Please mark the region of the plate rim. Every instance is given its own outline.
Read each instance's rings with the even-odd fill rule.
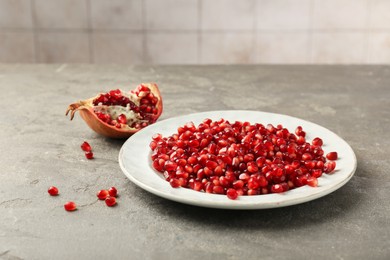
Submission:
[[[325,196],[337,190],[346,184],[352,178],[356,171],[357,167],[357,158],[351,146],[341,137],[332,131],[322,126],[307,120],[284,114],[260,111],[246,110],[214,110],[187,114],[168,118],[157,122],[136,133],[125,141],[120,150],[118,156],[119,165],[122,171],[129,180],[141,188],[157,196],[174,201],[185,204],[210,208],[241,210],[252,210],[273,208],[289,206],[308,202]],[[332,186],[314,193],[310,193],[306,196],[297,196],[299,197],[275,202],[271,201],[264,201],[261,199],[257,202],[252,200],[243,202],[238,200],[220,201],[213,201],[211,204],[209,200],[196,200],[185,197],[179,197],[172,193],[162,191],[144,183],[133,176],[126,168],[122,160],[125,148],[137,135],[141,135],[146,130],[168,122],[188,117],[188,122],[193,121],[191,117],[209,114],[222,113],[249,113],[266,114],[269,116],[280,116],[304,122],[315,127],[319,127],[327,131],[343,141],[344,148],[348,148],[353,160],[353,167],[346,177]],[[251,196],[243,196],[238,198],[266,198],[266,196],[287,196],[298,189],[304,193],[304,189],[318,189],[319,187],[312,188],[306,185],[280,194],[271,194]],[[211,196],[221,196],[226,197],[226,195],[212,194],[195,191],[185,188],[179,188],[174,190],[182,189],[184,194],[191,192],[198,197],[207,196],[208,199]],[[148,164],[151,171],[158,175],[158,173]],[[168,183],[162,178],[161,183]],[[146,146],[147,145],[150,140],[146,140]],[[243,121],[248,121],[244,119]]]

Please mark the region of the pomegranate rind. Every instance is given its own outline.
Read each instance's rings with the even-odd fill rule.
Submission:
[[[142,129],[132,128],[126,125],[122,128],[117,128],[102,121],[97,116],[94,111],[93,101],[102,94],[99,94],[94,97],[89,99],[80,101],[69,105],[65,115],[68,115],[70,111],[70,120],[73,120],[75,113],[78,111],[83,119],[91,129],[97,133],[106,137],[117,139],[122,139],[127,138]],[[159,99],[156,106],[158,113],[153,116],[154,122],[159,118],[162,113],[163,109],[163,105],[162,101],[161,94],[158,87],[155,83],[142,83],[141,85],[148,87],[153,95]]]

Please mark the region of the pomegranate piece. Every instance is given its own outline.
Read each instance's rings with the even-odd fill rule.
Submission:
[[[327,154],[326,157],[328,160],[337,160],[338,159],[338,155],[337,152],[331,152]]]
[[[86,152],[88,152],[92,151],[92,149],[89,143],[85,141],[84,141],[81,146],[81,149]]]
[[[331,152],[325,157],[322,148],[323,142],[321,138],[317,137],[310,142],[306,140],[306,133],[300,125],[292,132],[280,125],[251,124],[247,122],[238,122],[231,123],[223,119],[216,121],[206,119],[196,127],[192,122],[179,127],[173,135],[164,138],[161,134],[154,134],[150,143],[152,164],[155,170],[163,174],[165,178],[173,188],[183,187],[206,193],[224,194],[230,199],[235,200],[239,196],[250,196],[285,192],[306,185],[314,187],[318,186],[318,178],[324,173],[330,173],[335,169],[336,163],[330,159],[337,159],[337,153]]]
[[[59,193],[58,188],[54,186],[50,186],[52,187],[49,187],[48,192],[51,196],[57,196]]]
[[[85,152],[85,157],[89,160],[93,159],[94,157],[93,152],[89,151],[87,152]]]
[[[117,197],[117,193],[118,193],[116,188],[115,187],[111,187],[111,189],[110,187],[108,191],[109,195],[109,196],[113,197]]]
[[[77,208],[76,204],[74,202],[70,201],[64,204],[64,206],[65,210],[68,211],[75,211]]]
[[[156,84],[150,83],[139,85],[136,89],[129,92],[125,92],[119,89],[108,91],[110,92],[98,94],[96,97],[74,103],[68,106],[66,115],[70,114],[70,119],[74,119],[74,115],[78,110],[81,116],[92,130],[104,136],[112,138],[126,138],[143,128],[155,122],[161,115],[163,108],[162,98],[159,90]]]
[[[116,205],[116,198],[114,197],[108,196],[105,200],[106,205],[110,207],[112,207]]]
[[[98,199],[101,200],[105,200],[109,195],[109,191],[107,190],[100,190],[97,194]]]

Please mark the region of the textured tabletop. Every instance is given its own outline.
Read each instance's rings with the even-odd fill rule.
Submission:
[[[390,67],[378,66],[194,66],[136,67],[84,65],[2,65],[0,71],[0,259],[319,259],[390,259],[390,137]],[[164,102],[164,111],[160,120],[180,115],[203,111],[232,109],[264,111],[291,115],[322,125],[340,136],[349,143],[357,155],[358,166],[354,177],[342,188],[322,198],[302,204],[283,208],[249,211],[234,211],[203,208],[181,204],[163,199],[141,189],[127,179],[118,166],[118,153],[124,141],[106,139],[92,132],[78,115],[71,123],[64,113],[68,104],[114,88],[131,89],[141,82],[156,82],[160,87]],[[116,185],[120,194],[117,207],[110,208],[96,198],[96,191]],[[95,160],[86,160],[79,146],[85,139],[93,146]],[[72,213],[64,211],[63,204],[70,199],[78,203],[79,209]],[[53,184],[60,189],[60,196],[50,198],[46,189]]]

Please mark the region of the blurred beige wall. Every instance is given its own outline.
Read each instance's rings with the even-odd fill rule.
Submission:
[[[341,64],[390,64],[390,0],[0,0],[0,62],[57,63],[110,63],[133,64],[202,64],[231,63],[248,64],[256,63]]]

